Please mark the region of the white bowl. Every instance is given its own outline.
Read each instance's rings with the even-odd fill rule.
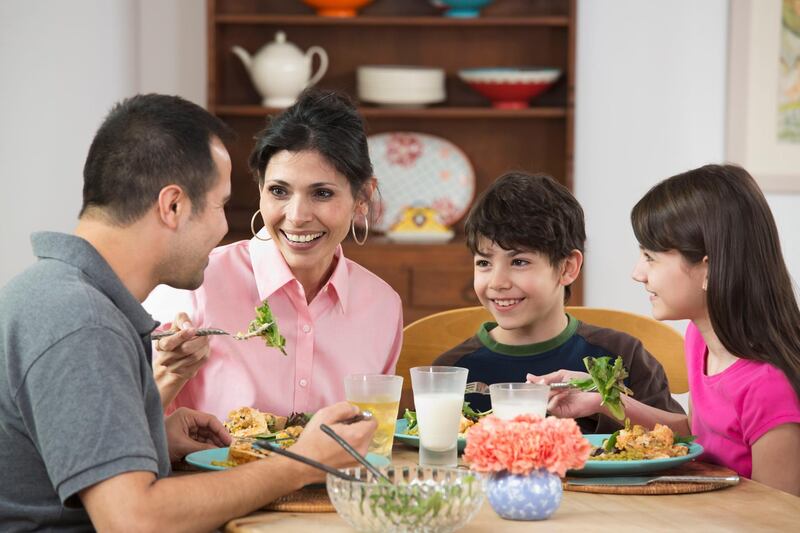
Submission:
[[[446,97],[445,86],[445,74],[443,69],[437,68],[382,65],[357,67],[357,84],[359,97],[362,101],[385,105],[423,105],[444,101]]]

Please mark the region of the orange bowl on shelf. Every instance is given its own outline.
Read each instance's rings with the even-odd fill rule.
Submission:
[[[315,8],[319,16],[338,17],[353,17],[357,15],[357,10],[371,2],[373,0],[301,0],[305,3]]]
[[[489,99],[493,107],[508,109],[528,108],[530,100],[550,88],[562,73],[559,69],[546,67],[499,68],[477,68],[460,70],[458,74],[461,79],[477,92]]]

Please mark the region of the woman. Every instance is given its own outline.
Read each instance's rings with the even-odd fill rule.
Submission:
[[[623,397],[626,415],[634,422],[650,428],[657,422],[670,426],[678,435],[694,434],[705,450],[701,459],[729,467],[741,475],[800,496],[800,366],[800,312],[783,258],[775,223],[766,200],[751,176],[744,169],[733,166],[708,165],[670,178],[653,187],[634,207],[630,218],[642,252],[632,276],[648,290],[655,319],[663,320],[690,319],[685,344],[692,412],[690,418],[650,407],[630,397]],[[558,393],[551,398],[549,410],[559,416],[584,416],[603,411],[597,393]],[[571,377],[562,372],[541,377],[548,383]]]
[[[183,310],[169,327],[184,331],[156,342],[155,373],[164,406],[169,410],[186,405],[225,418],[230,410],[246,405],[278,414],[313,411],[344,398],[343,378],[350,373],[393,373],[402,341],[402,308],[399,295],[378,277],[343,256],[340,243],[352,231],[354,240],[363,245],[367,230],[358,228],[358,221],[368,228],[369,200],[376,187],[362,121],[353,105],[340,94],[311,90],[303,93],[295,104],[273,119],[258,136],[249,163],[260,190],[259,209],[251,220],[252,239],[222,246],[212,251],[202,287],[192,292],[159,287],[144,304],[157,319],[168,319]],[[240,342],[229,337],[194,337],[195,327],[217,327],[232,332],[243,331],[255,315],[254,309],[267,299],[281,334],[286,338],[286,355],[266,345],[260,338]],[[257,219],[263,219],[264,228],[256,232]]]

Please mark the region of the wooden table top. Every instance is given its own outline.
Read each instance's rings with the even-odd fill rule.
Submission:
[[[532,527],[551,531],[584,532],[603,528],[616,533],[622,531],[659,531],[702,530],[706,532],[721,531],[795,531],[800,521],[800,498],[788,494],[744,478],[737,486],[703,493],[673,495],[639,496],[584,493],[564,491],[561,507],[548,519],[540,522],[510,521],[502,519],[494,512],[489,503],[485,502],[476,517],[460,531],[468,532],[507,531],[531,531]],[[231,533],[251,533],[264,531],[305,532],[321,528],[327,533],[354,531],[335,513],[257,512],[228,523],[224,531]],[[393,463],[397,465],[417,465],[417,450],[396,444],[393,454]]]

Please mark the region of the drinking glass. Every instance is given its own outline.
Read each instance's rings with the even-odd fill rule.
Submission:
[[[412,367],[410,370],[420,441],[419,464],[426,466],[457,466],[457,441],[468,370],[464,368],[443,366]]]
[[[378,428],[373,436],[368,451],[391,459],[394,431],[402,389],[403,377],[394,375],[366,374],[355,374],[346,376],[344,382],[346,400],[365,411],[370,411],[378,424]]]
[[[532,383],[496,383],[489,386],[493,414],[501,419],[511,419],[521,414],[534,414],[545,418],[550,389],[548,385]]]

